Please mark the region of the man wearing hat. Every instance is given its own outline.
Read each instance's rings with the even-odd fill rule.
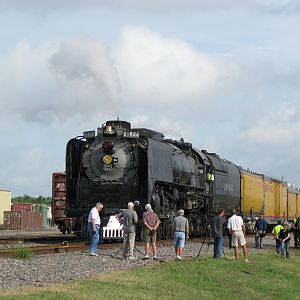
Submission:
[[[184,210],[180,208],[177,212],[178,216],[174,218],[173,223],[174,237],[173,241],[175,249],[176,260],[181,260],[183,255],[183,250],[185,242],[189,237],[189,226],[188,219],[183,216],[184,214]]]
[[[150,243],[151,241],[153,254],[153,259],[157,259],[156,239],[157,237],[157,229],[160,223],[158,216],[155,212],[154,213],[150,204],[146,204],[145,209],[146,210],[143,214],[143,222],[144,226],[143,230],[143,234],[145,245],[145,255],[143,259],[149,259]]]

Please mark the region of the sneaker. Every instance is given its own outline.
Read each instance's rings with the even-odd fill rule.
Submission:
[[[132,256],[131,256],[127,259],[130,260],[136,260],[136,257]]]
[[[176,260],[181,260],[181,258],[182,257],[178,256],[177,255]]]
[[[244,262],[248,263],[251,262],[247,259],[245,259]]]
[[[93,256],[99,257],[97,256],[100,256],[96,253],[92,253],[91,251],[90,255]]]
[[[260,246],[260,249],[263,249],[263,246]]]
[[[150,256],[146,255],[142,258],[142,260],[146,260],[150,258],[148,257]]]
[[[154,255],[153,260],[157,260],[158,259],[156,255],[155,257]]]

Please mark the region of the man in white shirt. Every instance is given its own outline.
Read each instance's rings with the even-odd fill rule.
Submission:
[[[89,251],[90,255],[94,256],[98,256],[97,251],[97,247],[99,240],[99,233],[101,221],[100,219],[99,212],[103,209],[103,205],[101,202],[97,202],[99,203],[96,203],[95,207],[91,209],[91,210],[88,217],[88,231],[90,238],[90,242]]]
[[[245,232],[245,226],[241,217],[236,215],[236,209],[232,209],[232,215],[233,216],[228,219],[228,224],[227,226],[229,230],[232,237],[232,244],[234,248],[234,252],[236,260],[238,260],[238,244],[240,244],[243,250],[243,253],[245,262],[250,262],[247,258],[248,254],[247,252],[246,241],[244,236]]]

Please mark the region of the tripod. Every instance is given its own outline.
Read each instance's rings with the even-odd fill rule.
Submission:
[[[208,230],[206,230],[205,236],[203,241],[201,245],[198,253],[196,257],[199,257],[201,252],[204,245],[205,244],[207,244],[206,256],[208,253],[208,252],[210,244],[210,234]],[[206,241],[207,239],[208,237],[208,241]]]
[[[123,237],[123,239],[122,248],[117,250],[116,252],[111,255],[111,257],[115,258],[120,251],[122,251],[122,257],[123,255],[123,250],[125,246],[126,248],[126,255],[129,251],[130,245],[130,241],[128,240],[126,241],[126,245],[124,245],[125,237]],[[143,255],[145,254],[139,249],[135,246],[135,240],[134,243],[133,250],[135,250],[137,252],[141,253]]]

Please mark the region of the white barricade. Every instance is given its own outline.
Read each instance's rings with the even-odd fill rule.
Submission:
[[[110,216],[107,226],[103,227],[102,230],[102,238],[105,239],[114,239],[123,238],[124,234],[123,229],[123,225],[120,224],[116,217],[117,216]]]

